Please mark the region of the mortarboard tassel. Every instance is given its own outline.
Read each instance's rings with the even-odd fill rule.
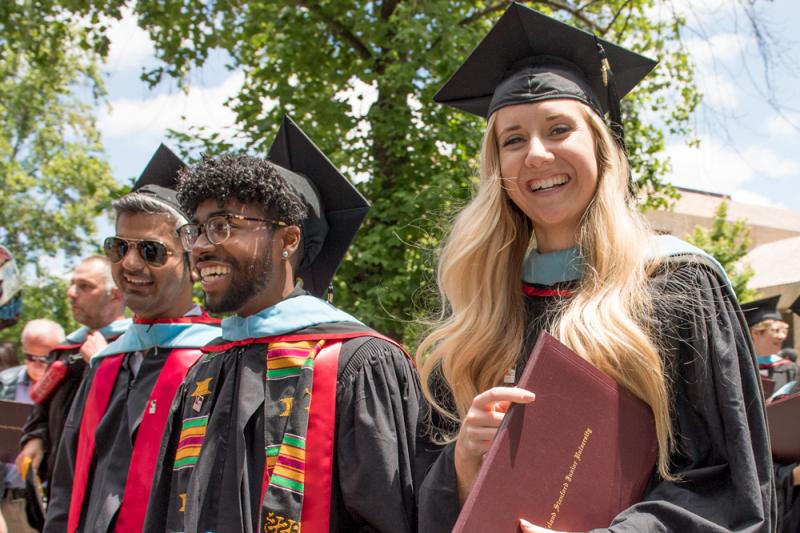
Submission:
[[[326,300],[327,298],[328,303],[333,303],[334,295],[334,290],[333,285],[334,284],[330,283],[327,290],[327,295]]]
[[[600,41],[595,37],[596,44],[601,61],[601,69],[603,85],[607,88],[610,127],[621,147],[625,150],[624,131],[621,116],[620,101],[617,90],[614,74],[607,56],[605,49]]]
[[[603,84],[607,89],[609,116],[609,125],[621,148],[625,153],[626,149],[621,115],[620,100],[617,90],[614,74],[607,56],[605,49],[595,35],[595,41],[601,61],[601,71]],[[628,191],[632,199],[636,196],[636,192],[632,175],[632,170],[629,165],[628,170]]]

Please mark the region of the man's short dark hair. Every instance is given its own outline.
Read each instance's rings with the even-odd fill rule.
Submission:
[[[246,155],[224,154],[216,158],[204,156],[199,164],[181,170],[179,174],[178,197],[184,210],[193,214],[200,203],[209,199],[215,199],[220,206],[230,199],[234,199],[244,203],[256,203],[262,206],[267,216],[292,224],[298,224],[306,218],[307,212],[305,205],[291,189],[273,164],[266,160]]]

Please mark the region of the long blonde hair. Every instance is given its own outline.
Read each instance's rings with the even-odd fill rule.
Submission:
[[[521,282],[522,265],[533,239],[531,221],[512,203],[502,184],[493,115],[485,132],[481,153],[480,182],[476,196],[457,216],[440,255],[438,280],[443,307],[439,322],[420,345],[416,355],[421,364],[422,387],[426,398],[441,415],[454,422],[462,419],[476,394],[502,383],[504,374],[516,363],[523,347],[526,321]],[[576,240],[583,260],[583,275],[573,297],[563,301],[548,329],[550,333],[648,404],[654,415],[659,447],[658,468],[661,476],[670,480],[669,456],[673,443],[668,384],[655,336],[646,323],[653,307],[647,280],[658,265],[649,259],[647,247],[630,244],[648,242],[652,235],[642,216],[628,204],[628,161],[600,117],[586,108],[583,114],[593,133],[598,167],[598,185],[593,198],[582,217]],[[441,372],[451,392],[454,406],[443,404],[441,391],[431,390],[433,373]]]

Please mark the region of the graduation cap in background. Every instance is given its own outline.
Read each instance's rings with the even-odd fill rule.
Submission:
[[[789,307],[791,311],[795,314],[800,315],[800,295]]]
[[[188,221],[190,217],[184,212],[178,200],[176,191],[179,171],[186,167],[185,163],[167,147],[162,142],[157,149],[133,187],[132,192],[147,195],[165,204],[174,209]]]
[[[509,7],[458,70],[434,97],[435,101],[487,118],[498,109],[506,106],[558,98],[576,99],[588,105],[602,117],[608,111],[612,129],[622,144],[622,131],[619,100],[637,85],[656,65],[656,61],[640,55],[514,2]]]
[[[330,285],[334,275],[355,236],[369,209],[369,203],[358,191],[333,165],[291,118],[285,116],[277,135],[269,151],[269,160],[278,166],[278,170],[295,193],[300,197],[307,207],[308,215],[301,225],[303,252],[297,275],[302,281],[304,289],[321,298]]]
[[[767,320],[784,320],[777,310],[777,307],[780,295],[770,297],[748,302],[741,305],[748,327],[752,327],[761,322]]]

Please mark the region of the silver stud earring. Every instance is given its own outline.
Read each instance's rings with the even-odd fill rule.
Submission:
[[[282,255],[281,253],[283,260],[284,260],[288,259],[289,255],[289,252],[285,250],[283,250]]]

